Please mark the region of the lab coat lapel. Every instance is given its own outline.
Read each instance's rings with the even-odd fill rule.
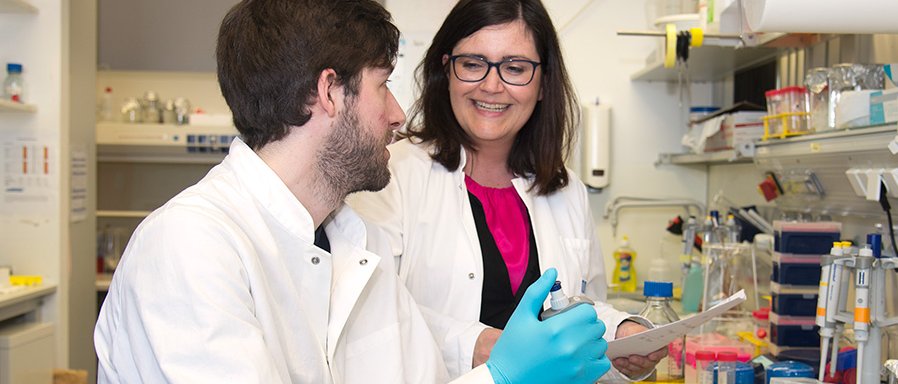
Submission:
[[[335,351],[348,320],[362,293],[372,276],[380,260],[379,256],[364,249],[367,239],[366,230],[362,221],[349,210],[341,209],[335,215],[334,219],[326,227],[326,232],[331,244],[331,252],[333,260],[333,272],[330,311],[328,325],[327,348],[328,358],[332,361]]]
[[[456,180],[457,188],[461,191],[458,195],[460,200],[456,202],[458,208],[465,212],[462,216],[462,226],[465,232],[471,252],[476,271],[480,271],[481,275],[475,277],[482,282],[483,266],[482,251],[471,206],[470,200],[465,183],[465,176],[463,170],[466,164],[466,150],[462,147],[460,151],[460,163],[458,169],[452,173]],[[437,166],[437,163],[433,163]]]

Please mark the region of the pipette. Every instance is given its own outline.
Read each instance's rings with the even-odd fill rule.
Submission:
[[[869,335],[870,314],[869,301],[870,271],[874,263],[873,251],[868,245],[859,251],[858,255],[855,259],[855,290],[854,327],[855,338],[857,342],[857,383],[862,384],[862,379],[864,372],[862,368],[865,348]]]
[[[835,322],[827,322],[827,310],[829,302],[829,295],[831,292],[829,285],[838,285],[838,281],[833,282],[832,272],[834,268],[841,267],[833,264],[835,260],[842,257],[842,250],[840,242],[834,242],[829,255],[826,255],[821,258],[821,277],[819,282],[818,299],[815,322],[819,329],[819,333],[821,337],[821,350],[818,380],[823,381],[825,377],[825,368],[828,352],[829,343],[832,339],[835,326]],[[835,303],[837,306],[838,302],[836,299]],[[841,276],[841,269],[839,273]]]
[[[574,296],[570,297],[566,296],[561,286],[561,281],[556,281],[550,290],[550,308],[544,311],[540,315],[540,320],[545,320],[553,316],[560,314],[581,304],[594,305],[594,302],[590,299],[584,296]]]
[[[844,324],[836,319],[836,315],[840,313],[842,303],[847,301],[847,296],[848,290],[844,288],[843,276],[844,264],[834,262],[830,271],[831,279],[828,285],[828,289],[826,309],[826,324],[835,324],[835,329],[833,333],[833,338],[830,362],[836,362],[838,354],[840,338],[844,328]],[[842,252],[842,259],[852,258],[851,241],[842,241],[840,245]],[[836,371],[836,364],[831,363],[829,376],[834,376]]]

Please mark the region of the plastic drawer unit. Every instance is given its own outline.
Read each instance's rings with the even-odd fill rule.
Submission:
[[[818,298],[818,294],[783,294],[771,293],[772,311],[781,316],[788,316],[811,317],[816,316],[816,307]]]
[[[818,222],[796,223],[778,221],[774,221],[774,245],[775,251],[782,253],[813,255],[819,255],[828,254],[832,248],[832,243],[840,240],[841,228],[841,223],[835,222]]]
[[[816,288],[818,286],[821,273],[820,259],[820,255],[806,255],[786,254],[778,252],[774,252],[772,259],[773,265],[771,277],[771,281],[782,285],[799,286],[812,286]]]
[[[796,347],[814,347],[819,346],[820,341],[818,331],[819,327],[815,326],[814,317],[804,317],[784,316],[771,312],[770,315],[770,339],[771,343],[779,346]]]

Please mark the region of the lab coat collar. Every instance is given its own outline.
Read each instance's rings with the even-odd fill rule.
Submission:
[[[231,144],[228,155],[222,163],[233,168],[243,186],[255,199],[261,208],[269,212],[271,216],[291,234],[310,244],[314,244],[314,223],[310,214],[307,210],[271,168],[249,147],[238,137]]]
[[[512,178],[512,183],[516,190],[528,209],[531,209],[533,197],[530,191],[534,181],[532,176],[523,176],[517,175],[513,180]],[[460,150],[460,163],[458,168],[453,173],[458,187],[462,190],[466,190],[464,168],[466,164],[466,149],[462,146]]]
[[[360,217],[350,208],[344,204],[339,207],[325,220],[323,224],[331,246],[331,258],[333,263],[327,336],[327,355],[332,359],[348,320],[352,312],[381,259],[378,255],[367,250],[367,227]],[[261,208],[268,211],[271,216],[291,234],[307,242],[311,249],[320,250],[314,246],[314,225],[311,215],[269,166],[250,148],[238,138],[231,143],[229,154],[223,163],[234,170],[243,186],[254,198]]]
[[[333,274],[331,292],[331,301],[328,324],[327,351],[329,358],[333,359],[337,347],[348,320],[364,289],[368,283],[381,259],[378,255],[366,249],[367,241],[367,230],[365,224],[353,210],[344,204],[335,211],[325,223],[325,230],[331,243],[332,254],[337,256],[333,258]]]

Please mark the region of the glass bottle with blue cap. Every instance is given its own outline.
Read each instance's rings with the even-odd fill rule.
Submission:
[[[669,282],[660,282],[646,281],[644,285],[645,305],[639,314],[647,319],[657,326],[675,322],[679,320],[678,316],[671,306],[673,284]],[[684,375],[683,365],[684,357],[685,336],[675,340],[668,345],[668,355],[657,364],[655,373],[647,381],[682,382]]]

